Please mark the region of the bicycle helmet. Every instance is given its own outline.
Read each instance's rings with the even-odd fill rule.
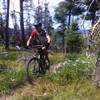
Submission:
[[[34,24],[35,28],[42,28],[42,23],[39,23],[35,25]]]

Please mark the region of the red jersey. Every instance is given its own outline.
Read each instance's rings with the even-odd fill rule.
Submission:
[[[42,30],[39,32],[34,28],[32,31],[31,35],[32,37],[36,37],[36,38],[38,42],[40,41],[40,43],[45,44],[43,43],[47,42],[46,33],[44,30]],[[38,37],[38,38],[37,39],[37,37]],[[39,41],[38,41],[38,40],[39,40]]]
[[[37,36],[38,35],[38,31],[34,28],[31,33],[32,38],[33,36]]]

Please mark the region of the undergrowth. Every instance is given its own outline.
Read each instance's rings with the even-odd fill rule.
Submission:
[[[53,55],[49,55],[51,64],[51,66],[55,67],[58,63],[66,61],[69,62],[62,66],[59,73],[55,74],[56,73],[47,73],[41,80],[38,84],[31,86],[27,87],[27,89],[22,89],[22,93],[24,94],[20,94],[20,93],[15,96],[14,99],[9,99],[12,100],[98,100],[100,99],[100,95],[96,92],[100,90],[96,90],[96,88],[92,79],[92,75],[95,68],[95,64],[96,60],[95,57],[88,57],[83,54],[67,54],[57,53]],[[8,55],[5,56],[5,55],[0,56],[0,95],[4,95],[9,94],[12,90],[12,89],[16,88],[21,85],[24,85],[26,81],[26,75],[25,64],[21,63],[17,63],[16,60],[24,54],[26,54],[25,52],[13,51],[9,51]]]

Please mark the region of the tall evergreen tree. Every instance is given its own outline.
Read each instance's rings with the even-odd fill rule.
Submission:
[[[35,9],[35,13],[34,17],[35,19],[35,23],[43,23],[43,6],[39,4],[41,3],[38,1],[38,5]]]
[[[23,18],[24,20],[23,13],[23,1],[25,0],[20,0],[20,23],[21,29],[22,41],[22,46],[25,47],[26,46],[25,39],[24,24]]]
[[[72,16],[77,15],[79,15],[83,13],[84,11],[84,7],[82,5],[81,0],[65,0],[66,2],[66,7],[68,14],[68,18],[69,16],[68,21],[68,28],[70,26],[71,20],[71,16],[74,15]]]
[[[62,35],[63,33],[62,38],[64,39],[64,35],[65,37],[64,31],[66,27],[66,24],[68,26],[68,30],[69,30],[71,21],[71,16],[74,15],[72,16],[77,15],[82,14],[82,13],[84,10],[83,6],[81,6],[81,4],[80,0],[66,0],[61,2],[60,1],[59,5],[55,10],[55,18],[57,21],[58,22],[61,24],[62,28]],[[63,50],[64,48],[64,40],[63,41]],[[67,17],[68,19],[68,24],[67,21]]]
[[[61,26],[60,30],[61,28],[60,32],[62,35],[61,34],[62,38],[63,51],[64,53],[64,46],[65,42],[64,44],[64,39],[65,33],[64,35],[64,30],[66,26],[66,20],[67,12],[66,7],[67,3],[64,1],[62,2],[60,2],[59,5],[55,10],[55,16],[54,16],[57,22],[61,24],[60,26]]]
[[[100,0],[83,0],[83,4],[84,4],[88,7],[86,8],[90,10],[87,12],[86,20],[87,19],[88,20],[92,20],[91,26],[92,24],[92,27],[95,23],[97,16],[96,17],[96,12],[100,10]]]
[[[34,17],[35,19],[35,23],[42,23],[45,30],[50,34],[52,33],[53,28],[52,25],[53,27],[53,23],[52,16],[50,14],[48,7],[48,3],[46,3],[43,5],[40,4],[40,2],[37,3],[39,3],[37,7],[36,8]],[[43,8],[44,8],[44,9],[43,10]]]
[[[0,12],[0,39],[2,39],[3,41],[4,37],[4,26],[3,23],[4,25],[2,15]]]
[[[66,38],[66,47],[67,51],[73,53],[71,52],[75,52],[79,53],[81,51],[82,47],[82,43],[81,36],[78,30],[79,30],[79,27],[77,22],[75,21],[76,22],[72,22],[70,31],[70,35],[69,33],[65,38]]]
[[[45,8],[43,12],[43,25],[46,31],[50,34],[52,33],[53,27],[52,28],[53,24],[52,16],[50,14],[48,7],[48,3],[45,2],[44,7],[45,5]]]
[[[5,37],[5,48],[8,49],[9,49],[9,10],[10,6],[9,8],[10,2],[10,0],[7,0],[7,10],[6,23],[6,27],[5,34],[6,32]]]

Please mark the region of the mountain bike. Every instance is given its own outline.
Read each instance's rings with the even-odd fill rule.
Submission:
[[[37,45],[33,47],[36,48],[35,54],[34,54],[32,58],[28,61],[26,70],[27,74],[27,78],[29,82],[32,82],[33,79],[43,75],[45,74],[47,69],[48,69],[49,63],[49,62],[46,57],[44,53],[42,47],[43,49],[43,45]]]

